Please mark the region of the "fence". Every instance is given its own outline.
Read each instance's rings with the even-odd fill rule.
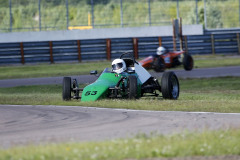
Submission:
[[[150,26],[171,25],[171,19],[182,17],[184,25],[189,24],[204,24],[206,28],[235,28],[240,27],[240,0],[80,0],[30,0],[0,0],[0,32],[25,31],[59,30],[66,30],[70,27],[77,27],[90,26],[94,28],[123,27]]]
[[[52,41],[36,42],[12,43],[0,43],[0,65],[9,64],[41,63],[43,62],[47,63],[68,62],[78,62],[92,60],[110,60],[119,57],[122,52],[129,50],[133,52],[136,58],[144,57],[156,53],[156,48],[161,45],[167,47],[170,51],[173,47],[172,37],[158,37],[140,38],[135,37],[131,38],[121,38],[107,39],[85,40]],[[221,30],[214,30],[210,31],[206,31],[205,35],[193,36],[184,36],[183,39],[184,49],[190,54],[240,54],[240,30],[232,30],[224,31],[225,33]],[[176,47],[179,49],[179,42]]]

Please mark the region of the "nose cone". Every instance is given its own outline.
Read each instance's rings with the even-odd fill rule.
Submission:
[[[104,98],[106,98],[108,94],[108,90],[109,86],[108,85],[101,82],[96,82],[92,84],[91,84],[84,88],[83,93],[82,91],[82,96],[81,101],[94,101]]]
[[[103,98],[107,98],[107,97],[109,94],[109,89],[110,87],[114,87],[116,85],[120,78],[121,77],[117,75],[119,74],[113,73],[102,73],[98,80],[91,84],[85,87],[82,93],[81,100],[82,101],[95,101]]]

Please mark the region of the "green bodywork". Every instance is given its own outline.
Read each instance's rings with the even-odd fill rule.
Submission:
[[[126,77],[126,79],[124,82],[124,84],[120,83],[120,87],[126,87],[127,85],[127,78],[129,75],[133,75],[137,77],[137,75],[136,73],[130,73],[132,74],[126,73],[119,74],[106,71],[108,72],[103,72],[97,80],[93,83],[85,87],[82,93],[81,97],[81,101],[95,101],[101,99],[106,98],[110,95],[110,91],[109,88],[114,88],[118,82],[121,78],[122,77]],[[141,83],[139,79],[137,78],[138,82],[137,83],[138,88],[137,91],[137,97],[140,97],[141,95]],[[127,93],[121,93],[124,95]]]

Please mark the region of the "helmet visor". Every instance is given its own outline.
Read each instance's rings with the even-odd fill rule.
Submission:
[[[118,64],[113,64],[112,67],[113,70],[117,70],[122,68],[123,66],[123,64],[121,63],[116,63]]]

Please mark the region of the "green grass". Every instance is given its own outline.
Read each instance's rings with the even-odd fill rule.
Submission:
[[[21,104],[32,105],[62,105],[85,106],[97,107],[118,108],[149,110],[176,111],[194,111],[217,112],[240,112],[240,108],[239,104],[240,100],[240,84],[239,86],[240,77],[225,77],[223,78],[199,79],[180,79],[180,96],[178,100],[164,100],[159,97],[144,97],[134,101],[134,100],[107,99],[94,102],[82,102],[79,100],[63,101],[61,97],[61,85],[33,86],[25,86],[9,88],[0,88],[0,104],[16,104],[23,105]]]
[[[59,144],[53,144],[38,146],[17,147],[4,150],[0,150],[0,159],[23,160],[72,160],[76,159],[87,160],[116,160],[137,159],[141,159],[161,157],[182,157],[205,156],[240,155],[240,130],[231,129],[224,131],[205,131],[201,133],[191,133],[185,132],[180,134],[166,135],[153,135],[149,136],[140,134],[134,138],[126,139],[111,140],[98,142],[71,143]]]
[[[218,55],[194,55],[193,57],[195,61],[195,68],[201,68],[216,67],[220,67],[235,66],[239,66],[240,64],[240,57],[238,56],[234,56]]]
[[[96,70],[101,71],[105,68],[107,67],[111,67],[111,63],[107,61],[98,61],[96,62],[90,62],[74,63],[70,63],[50,64],[39,64],[31,65],[11,66],[1,66],[0,69],[0,79],[25,78],[44,77],[61,76],[78,75],[89,74],[91,70]]]
[[[94,62],[89,62],[75,63],[41,64],[30,65],[10,66],[0,66],[0,79],[24,78],[45,77],[60,76],[79,75],[88,74],[92,70],[98,70],[99,72],[103,70],[103,69],[107,67],[111,67],[111,62],[109,61],[98,61]],[[197,56],[193,56],[195,68],[217,67],[232,66],[239,66],[240,62],[240,57],[238,56],[229,56],[215,55],[217,56],[209,55],[195,55]],[[183,69],[182,65],[181,67],[180,65],[179,69]]]

